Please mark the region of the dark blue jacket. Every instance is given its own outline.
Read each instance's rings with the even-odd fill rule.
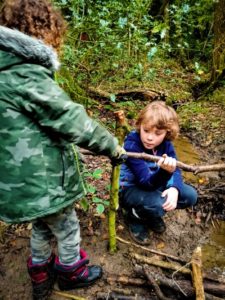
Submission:
[[[128,187],[136,185],[144,188],[151,189],[156,189],[160,187],[166,187],[164,188],[175,187],[180,191],[183,182],[180,169],[176,168],[175,172],[172,174],[158,167],[157,163],[148,161],[141,159],[132,158],[128,158],[126,163],[122,164],[121,168],[120,179],[120,188],[121,190]],[[152,150],[145,149],[141,141],[139,133],[135,131],[131,131],[125,139],[124,143],[124,147],[127,152],[147,153],[153,155]],[[155,155],[160,156],[166,154],[171,157],[176,158],[176,154],[173,146],[171,141],[165,140],[157,147]]]

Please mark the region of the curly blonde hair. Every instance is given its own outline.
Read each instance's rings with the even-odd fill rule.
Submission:
[[[53,6],[50,1],[46,0],[4,0],[0,12],[0,24],[7,27],[18,30],[30,36],[40,39],[57,50],[60,48],[66,29],[66,24],[60,12],[55,8]]]
[[[146,106],[140,113],[136,122],[136,127],[138,131],[140,130],[140,126],[143,125],[147,127],[147,128],[151,128],[155,127],[159,129],[164,129],[168,132],[167,133],[165,138],[169,140],[173,140],[178,136],[179,132],[179,128],[178,117],[174,109],[166,104],[165,102],[161,101],[153,101],[153,102]]]

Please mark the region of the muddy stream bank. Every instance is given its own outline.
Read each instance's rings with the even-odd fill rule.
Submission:
[[[225,221],[213,222],[209,222],[209,224],[206,224],[206,220],[204,220],[202,225],[208,227],[209,235],[208,241],[203,243],[202,248],[202,256],[203,268],[206,270],[213,270],[216,272],[221,272],[225,275]],[[175,143],[176,150],[179,160],[187,164],[194,165],[199,165],[203,164],[200,157],[201,156],[190,142],[186,137],[180,137]],[[191,183],[196,186],[206,183],[217,176],[216,172],[207,173],[203,173],[196,175],[192,173],[187,172],[183,172],[183,176],[186,181]]]

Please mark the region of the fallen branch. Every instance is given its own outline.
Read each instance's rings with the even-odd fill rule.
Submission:
[[[165,100],[167,96],[164,92],[157,92],[154,90],[147,89],[143,88],[139,88],[127,90],[112,91],[112,92],[105,91],[99,88],[91,87],[87,87],[87,91],[92,97],[100,99],[109,101],[112,97],[112,95],[116,97],[116,99],[120,100],[120,102],[122,101],[126,101],[130,99],[137,100],[151,101],[156,100]]]
[[[209,165],[189,165],[184,163],[177,160],[177,167],[178,167],[183,170],[188,172],[192,172],[195,174],[212,171],[221,171],[225,170],[225,163]],[[136,158],[141,159],[157,162],[159,161],[161,157],[159,156],[150,155],[145,153],[139,153],[131,152],[127,152],[128,157]]]
[[[176,256],[170,255],[172,254],[163,253],[163,252],[152,249],[139,245],[136,244],[125,240],[118,236],[117,235],[116,239],[121,242],[125,244],[134,246],[141,249],[155,254],[169,258],[179,262],[187,264],[186,263],[186,261]]]

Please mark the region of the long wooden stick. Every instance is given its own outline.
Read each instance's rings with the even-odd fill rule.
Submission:
[[[184,171],[189,172],[193,172],[196,176],[196,174],[204,172],[217,171],[224,171],[225,169],[225,163],[216,164],[210,165],[189,165],[177,160],[177,167],[178,167]],[[128,157],[134,158],[147,160],[149,161],[158,162],[161,157],[144,153],[128,152],[127,153]],[[96,155],[96,154],[88,150],[83,149],[79,151],[85,155]]]
[[[110,204],[108,217],[109,223],[109,250],[111,254],[115,253],[117,249],[116,242],[116,213],[119,206],[119,182],[120,170],[120,166],[113,166],[112,169],[111,183],[110,198]],[[122,145],[125,136],[128,130],[128,126],[126,122],[124,112],[122,111],[117,111],[119,112],[115,112],[116,124],[116,130],[115,134],[119,140],[119,144]]]
[[[120,167],[118,166],[114,166],[112,170],[111,184],[110,197],[110,204],[108,218],[109,222],[108,226],[109,234],[109,250],[111,254],[115,253],[117,249],[116,242],[116,216],[117,210],[119,206],[119,202],[118,198],[119,192],[119,181]]]
[[[177,167],[178,167],[183,170],[188,172],[192,172],[195,174],[202,173],[200,172],[216,171],[220,171],[225,170],[225,163],[209,165],[188,165],[184,163],[177,160]],[[128,152],[127,153],[128,157],[142,159],[151,161],[156,162],[158,162],[161,157],[160,156],[156,156],[144,153]]]

